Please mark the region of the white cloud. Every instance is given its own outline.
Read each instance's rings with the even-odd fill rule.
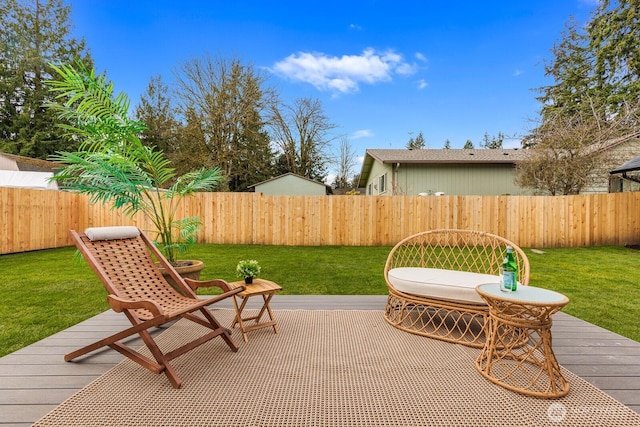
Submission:
[[[525,71],[519,70],[521,69],[517,69],[513,72],[512,76],[515,77],[517,77],[525,73],[523,72]]]
[[[427,59],[425,55],[419,52],[418,51],[415,55],[416,59],[417,59],[422,62],[427,62]]]
[[[304,52],[293,54],[275,64],[273,69],[275,73],[290,79],[308,83],[320,90],[325,90],[342,93],[358,92],[360,84],[372,84],[389,81],[396,75],[411,75],[417,71],[417,66],[407,63],[401,55],[391,50],[381,52],[368,48],[358,55],[329,56],[323,53],[316,52],[312,53]]]
[[[361,31],[363,29],[360,25],[354,24],[350,24],[349,27],[350,29],[355,30]]]
[[[351,139],[356,139],[370,137],[374,136],[374,135],[372,131],[368,129],[363,129],[365,130],[360,130],[356,131],[351,135]]]
[[[419,81],[418,79],[417,85],[418,89],[423,90],[421,89],[425,89],[428,85],[428,84],[424,79],[420,79]]]

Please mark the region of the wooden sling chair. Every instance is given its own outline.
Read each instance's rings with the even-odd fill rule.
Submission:
[[[222,327],[206,307],[244,290],[243,286],[232,290],[224,280],[215,280],[203,282],[182,278],[143,232],[134,226],[89,228],[82,234],[71,229],[70,234],[76,245],[94,272],[99,277],[108,293],[108,303],[115,312],[123,312],[132,324],[129,328],[70,353],[65,356],[65,361],[70,361],[106,345],[156,374],[165,373],[174,388],[179,388],[182,382],[169,362],[179,356],[216,337],[220,336],[235,353],[238,349],[227,329]],[[164,354],[154,340],[149,329],[180,318],[187,319],[211,329],[208,333]],[[123,343],[122,339],[139,334],[155,360],[140,353]],[[198,288],[216,286],[222,289],[224,293],[208,299],[199,299],[194,291]],[[179,289],[175,289],[164,278],[153,257],[169,272]]]

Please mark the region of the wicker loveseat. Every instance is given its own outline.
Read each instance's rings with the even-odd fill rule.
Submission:
[[[474,347],[482,347],[485,340],[484,326],[488,317],[488,307],[475,291],[477,284],[499,281],[499,270],[505,256],[507,246],[512,246],[518,269],[518,282],[522,285],[528,285],[530,272],[529,261],[522,249],[507,239],[490,233],[468,230],[441,229],[423,232],[407,237],[394,246],[388,256],[383,275],[390,291],[384,317],[390,324],[404,331]]]

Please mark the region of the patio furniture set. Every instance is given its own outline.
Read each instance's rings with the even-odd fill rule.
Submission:
[[[384,270],[389,295],[384,315],[387,322],[399,329],[416,334],[482,349],[476,363],[477,370],[489,380],[514,391],[537,397],[554,398],[566,395],[570,386],[563,377],[551,346],[551,316],[569,302],[565,296],[548,290],[529,286],[530,268],[527,256],[516,244],[500,236],[480,231],[442,229],[423,232],[408,237],[398,243],[390,252]],[[506,293],[500,290],[500,270],[508,245],[513,249],[519,275],[518,291]]]
[[[244,282],[227,283],[223,280],[200,281],[182,278],[144,233],[135,226],[89,228],[82,234],[71,229],[72,238],[94,272],[100,279],[108,293],[108,303],[115,312],[123,312],[131,323],[131,327],[65,355],[65,361],[70,361],[107,345],[155,374],[165,373],[174,388],[181,388],[182,381],[170,362],[179,356],[217,337],[221,337],[233,352],[238,352],[238,347],[232,339],[230,330],[222,326],[207,307],[232,296],[236,312],[234,325],[238,323],[246,342],[246,332],[271,325],[277,334],[277,329],[269,303],[273,294],[281,289],[277,284],[267,281],[257,281],[255,285],[244,286]],[[179,319],[186,319],[212,330],[168,352],[163,353],[148,330]],[[263,306],[258,316],[243,319],[242,312],[249,297],[263,295]],[[122,340],[136,334],[141,336],[153,359],[126,345]],[[203,300],[196,295],[196,290],[202,287],[219,287],[223,293]],[[163,266],[176,284],[175,288],[164,278],[153,258]],[[259,323],[265,309],[271,321]],[[256,324],[249,327],[243,323],[247,320],[255,320]],[[238,307],[236,297],[243,299],[242,305]]]
[[[390,252],[383,272],[390,292],[384,314],[388,323],[403,331],[482,349],[476,363],[477,370],[489,380],[516,392],[539,397],[561,397],[568,393],[569,385],[563,377],[551,347],[551,315],[568,303],[568,299],[557,293],[529,286],[529,262],[521,248],[504,238],[488,233],[465,230],[433,230],[411,236],[398,243]],[[230,331],[219,323],[207,306],[231,297],[236,313],[231,328],[238,325],[246,343],[250,331],[270,327],[277,333],[277,324],[270,306],[271,298],[283,288],[271,281],[257,278],[250,286],[241,281],[229,283],[223,280],[198,281],[182,278],[143,232],[136,227],[92,227],[81,233],[72,230],[71,235],[76,245],[107,290],[109,306],[116,312],[123,312],[131,323],[131,327],[66,355],[64,360],[69,361],[105,346],[110,347],[154,373],[164,373],[176,389],[183,383],[170,362],[177,357],[217,337],[221,337],[233,352],[238,351]],[[179,319],[187,319],[211,330],[168,352],[163,353],[148,330]],[[518,292],[506,293],[499,291],[499,271],[507,246],[512,246],[520,274]],[[124,338],[139,334],[152,356],[147,356],[123,343]],[[250,297],[262,296],[262,305],[257,314],[246,317],[243,313]],[[196,290],[203,287],[218,287],[223,293],[204,299],[197,297]],[[160,272],[154,259],[164,268],[178,286],[171,286]],[[266,312],[268,320],[260,321]]]

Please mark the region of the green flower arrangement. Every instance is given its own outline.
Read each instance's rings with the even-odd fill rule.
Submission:
[[[252,283],[252,278],[257,277],[261,270],[261,268],[257,260],[242,260],[237,263],[236,272],[237,276],[244,278],[246,283]]]

